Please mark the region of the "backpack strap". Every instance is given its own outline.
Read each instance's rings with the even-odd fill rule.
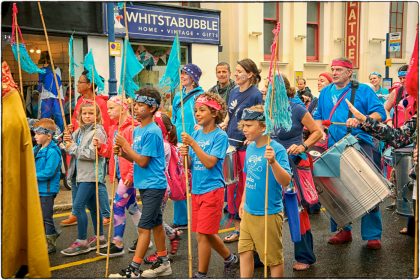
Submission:
[[[196,92],[192,92],[189,94],[184,98],[183,97],[183,102],[184,104],[190,99],[194,96],[195,96]],[[181,106],[181,101],[180,99],[180,103],[178,103],[176,108],[178,111]],[[182,91],[181,93],[181,97],[182,99]]]
[[[398,125],[398,115],[397,113],[398,105],[402,99],[403,91],[404,91],[404,87],[403,86],[399,86],[401,87],[399,88],[396,96],[394,102],[394,110],[395,120],[394,127],[397,127]]]
[[[354,105],[355,97],[357,88],[359,87],[359,82],[355,80],[352,80],[351,83],[351,91],[350,102],[353,106]],[[352,113],[349,109],[348,115],[348,119],[352,117]],[[351,133],[352,128],[351,127],[347,127],[347,133]]]

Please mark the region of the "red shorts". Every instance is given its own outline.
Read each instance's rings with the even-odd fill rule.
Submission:
[[[192,194],[192,231],[204,234],[217,234],[219,229],[220,222],[222,217],[222,211],[224,203],[224,188],[222,187],[206,193],[197,195]]]

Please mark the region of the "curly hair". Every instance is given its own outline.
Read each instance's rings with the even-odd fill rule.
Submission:
[[[256,105],[255,105],[248,108],[245,108],[256,112],[264,113],[264,106],[260,104]],[[240,120],[238,124],[238,129],[242,131],[243,130],[244,122],[243,120]],[[265,121],[258,121],[261,127],[266,127]]]
[[[155,99],[158,105],[156,109],[154,110],[153,115],[157,112],[160,106],[162,99],[159,90],[151,86],[147,86],[142,88],[136,92],[136,95],[150,97]]]
[[[218,103],[222,107],[221,110],[217,110],[213,108],[209,107],[208,108],[210,109],[211,113],[215,113],[216,115],[215,122],[216,124],[220,124],[224,119],[226,115],[227,111],[227,108],[225,100],[218,94],[210,92],[206,92],[202,94],[201,93],[198,97],[197,95],[196,101],[200,96],[205,96],[207,99],[212,100]]]

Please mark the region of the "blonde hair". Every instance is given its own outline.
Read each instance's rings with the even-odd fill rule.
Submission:
[[[79,126],[85,125],[85,124],[82,119],[82,112],[83,108],[85,108],[94,107],[94,106],[93,102],[83,102],[79,108],[77,119]],[[97,124],[102,124],[102,117],[100,109],[98,105],[96,103],[96,120]]]
[[[259,105],[255,105],[248,108],[245,108],[256,112],[264,113],[264,106],[260,104]],[[238,124],[238,129],[242,131],[243,129],[244,124],[244,120],[240,120]],[[258,121],[261,127],[266,127],[265,121]]]
[[[218,103],[222,108],[219,110],[213,109],[215,108],[207,107],[210,109],[211,113],[216,113],[215,123],[218,124],[219,124],[223,121],[225,117],[227,112],[227,108],[225,100],[218,94],[210,92],[206,92],[202,94],[201,93],[198,97],[197,95],[197,99],[201,96],[205,96],[207,99],[212,100]]]
[[[56,126],[55,121],[49,118],[43,118],[41,119],[35,123],[33,127],[35,128],[37,127],[41,127],[49,130],[54,131],[56,130]]]

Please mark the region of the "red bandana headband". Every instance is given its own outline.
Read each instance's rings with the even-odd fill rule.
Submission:
[[[353,69],[353,66],[351,62],[348,62],[337,59],[335,59],[334,61],[333,59],[331,66],[339,66],[351,69]]]
[[[127,110],[128,108],[128,106],[126,102],[123,102],[122,97],[118,96],[112,96],[108,101],[112,102],[123,107],[124,110]]]
[[[221,110],[222,108],[222,107],[219,103],[214,100],[209,99],[205,96],[199,96],[196,101],[196,104],[203,105],[205,105],[212,108],[217,110]]]

